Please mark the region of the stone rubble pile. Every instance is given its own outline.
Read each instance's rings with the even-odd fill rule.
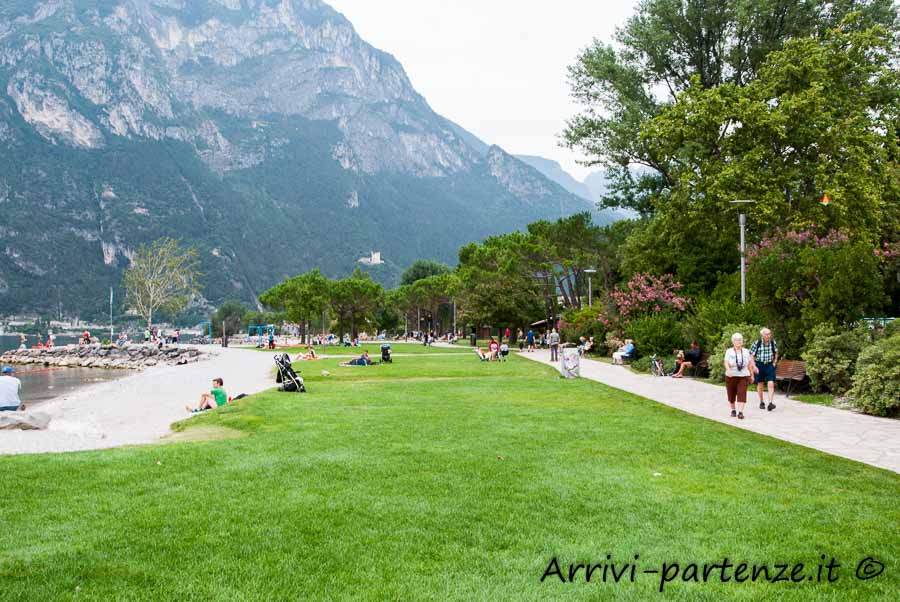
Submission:
[[[0,363],[21,365],[32,364],[61,367],[78,367],[139,370],[158,365],[196,362],[204,358],[204,353],[197,348],[181,346],[165,346],[161,348],[155,345],[130,344],[120,347],[112,345],[90,344],[92,345],[71,345],[45,349],[11,350],[0,355]]]

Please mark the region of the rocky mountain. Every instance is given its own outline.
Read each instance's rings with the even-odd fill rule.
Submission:
[[[333,277],[347,274],[375,249],[386,262],[371,268],[380,280],[391,284],[404,267],[420,256],[453,262],[460,244],[534,221],[591,209],[591,205],[501,149],[487,144],[434,112],[411,84],[401,65],[391,56],[365,43],[346,19],[320,0],[9,0],[0,4],[0,250],[0,314],[28,310],[89,314],[103,306],[107,287],[117,284],[137,245],[170,235],[196,246],[202,257],[206,298],[215,302],[234,295],[247,301],[281,278],[318,266]]]
[[[595,200],[592,195],[590,190],[584,183],[577,180],[570,174],[556,161],[539,156],[529,155],[516,155],[516,158],[538,170],[547,178],[557,183],[571,193],[579,196],[587,200]]]

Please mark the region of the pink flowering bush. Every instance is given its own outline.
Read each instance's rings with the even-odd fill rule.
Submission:
[[[610,296],[623,323],[628,324],[635,318],[649,314],[670,311],[683,312],[689,303],[688,299],[679,295],[678,291],[682,288],[682,284],[678,282],[669,274],[658,276],[645,273],[634,274],[625,287],[617,286]]]

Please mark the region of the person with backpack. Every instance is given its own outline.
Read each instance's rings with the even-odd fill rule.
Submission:
[[[778,347],[772,336],[771,329],[763,328],[760,332],[760,337],[750,346],[750,354],[754,358],[755,368],[755,374],[754,381],[757,386],[759,404],[759,408],[773,411],[776,407],[774,403],[776,372],[778,357]],[[767,406],[764,400],[764,385],[768,386],[768,398],[769,402]]]

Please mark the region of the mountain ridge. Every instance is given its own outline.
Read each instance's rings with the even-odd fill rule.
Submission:
[[[0,245],[7,260],[0,268],[0,313],[26,308],[69,313],[99,311],[98,290],[115,285],[137,246],[160,236],[173,236],[199,248],[205,274],[205,297],[214,303],[233,295],[253,303],[257,294],[281,278],[318,266],[333,277],[349,273],[371,250],[381,250],[392,268],[376,273],[386,284],[394,284],[402,267],[421,256],[453,263],[458,247],[468,241],[524,226],[527,222],[592,209],[589,204],[498,147],[491,146],[431,109],[394,57],[365,43],[344,16],[319,0],[119,0],[56,0],[13,3],[0,9]],[[56,291],[47,294],[29,285],[37,280]]]

